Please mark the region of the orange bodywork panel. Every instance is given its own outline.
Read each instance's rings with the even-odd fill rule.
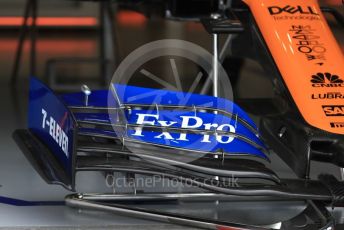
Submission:
[[[293,99],[305,121],[309,124],[320,129],[333,133],[344,134],[344,56],[327,23],[322,13],[316,0],[304,0],[300,1],[292,0],[245,0],[251,11],[288,89]]]

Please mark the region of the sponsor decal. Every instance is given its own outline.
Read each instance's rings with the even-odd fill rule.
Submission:
[[[340,92],[329,92],[325,93],[320,93],[312,94],[311,98],[315,100],[320,99],[342,99],[344,98],[344,94]]]
[[[344,122],[330,122],[331,129],[332,128],[344,128]]]
[[[48,129],[49,131],[49,135],[53,138],[68,158],[68,145],[69,141],[68,137],[63,129],[63,125],[65,121],[65,116],[62,120],[61,124],[58,124],[55,119],[51,116],[49,116],[46,110],[42,108],[42,128],[44,129]]]
[[[277,6],[272,6],[268,7],[268,8],[270,15],[274,15],[283,13],[294,14],[298,13],[299,14],[307,14],[318,15],[311,6],[305,6],[307,7],[299,6],[300,5],[294,6],[287,5],[283,7]]]
[[[275,20],[318,20],[320,19],[319,15],[316,11],[315,9],[310,6],[303,6],[297,5],[293,6],[289,5],[287,5],[282,7],[280,6],[271,6],[267,8],[269,13],[269,14],[273,16]]]
[[[290,31],[292,33],[292,37],[295,42],[295,44],[297,47],[298,52],[304,55],[308,61],[311,61],[319,65],[323,65],[323,61],[327,60],[326,59],[325,55],[326,51],[324,44],[323,44],[318,40],[320,40],[320,36],[316,35],[316,31],[309,25],[292,25]]]
[[[344,82],[340,77],[340,76],[326,72],[324,73],[318,73],[311,76],[311,82],[313,87],[344,87]]]
[[[235,133],[236,130],[234,126],[229,124],[205,123],[203,121],[200,117],[194,116],[179,116],[180,121],[181,119],[181,124],[175,121],[160,120],[158,114],[152,114],[138,113],[137,116],[136,124],[141,125],[150,125],[154,126],[157,125],[161,127],[171,127],[187,129],[197,129],[201,127],[205,130],[230,131],[228,132]],[[166,140],[175,141],[180,141],[189,142],[188,135],[187,133],[181,133],[177,134],[168,132],[164,130],[154,137],[156,139],[160,139],[162,138]],[[223,144],[228,144],[234,140],[234,136],[216,135],[216,141]],[[138,127],[132,135],[135,136],[144,137],[143,129]],[[204,134],[201,142],[205,143],[209,143],[211,142],[210,138],[210,134]]]
[[[344,105],[323,105],[322,107],[324,112],[326,116],[344,116]]]

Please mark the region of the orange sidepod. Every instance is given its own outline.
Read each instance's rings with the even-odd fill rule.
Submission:
[[[289,90],[301,114],[307,123],[320,129],[333,133],[344,134],[344,56],[331,31],[322,13],[316,0],[305,0],[301,1],[293,0],[244,0],[249,7],[254,17],[272,55]]]

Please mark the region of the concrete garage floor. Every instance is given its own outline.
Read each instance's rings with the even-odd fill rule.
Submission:
[[[18,32],[14,30],[8,30],[0,29],[1,33],[0,40],[0,129],[0,197],[8,197],[16,199],[34,201],[61,201],[69,192],[59,186],[46,184],[34,170],[13,141],[11,135],[16,128],[24,128],[26,124],[27,91],[28,81],[27,75],[28,71],[28,46],[26,46],[23,63],[20,73],[20,80],[16,89],[11,89],[8,84],[12,65]],[[62,206],[18,206],[2,204],[0,199],[0,229],[73,229],[77,228],[90,229],[192,229],[183,227],[136,219],[104,213],[77,210]],[[175,38],[187,40],[196,43],[209,50],[211,49],[211,37],[198,25],[193,23],[167,22],[159,19],[155,19],[138,26],[128,25],[116,25],[118,31],[119,53],[121,59],[127,55],[136,48],[150,41],[166,38]],[[46,61],[51,58],[72,56],[89,57],[97,55],[98,51],[96,43],[96,32],[91,30],[75,31],[52,30],[48,31],[39,31],[38,56],[38,77],[44,79]],[[97,66],[74,66],[74,68],[61,68],[59,73],[79,79],[81,83],[83,78],[93,78],[97,73]],[[104,180],[98,175],[84,175],[77,178],[80,183],[88,182],[87,188],[80,187],[80,191],[84,191],[93,187],[104,187]],[[293,176],[289,168],[274,155],[272,155],[272,168],[277,170],[282,177]],[[331,170],[334,174],[339,175],[339,169],[325,164],[315,163],[312,175],[316,177],[317,171]],[[338,28],[335,24],[331,24],[336,36],[344,52],[344,32]],[[257,74],[257,68],[248,62],[241,82],[252,73]],[[211,210],[204,215],[216,215]],[[229,211],[230,207],[222,209],[224,213]]]

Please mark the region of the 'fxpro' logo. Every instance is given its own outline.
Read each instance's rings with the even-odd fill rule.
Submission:
[[[322,107],[324,112],[326,116],[344,116],[344,105],[323,105]]]
[[[344,87],[344,81],[337,75],[332,75],[331,73],[327,73],[327,72],[325,73],[318,73],[312,76],[311,82],[313,87]]]
[[[273,6],[268,7],[268,8],[270,15],[275,15],[283,13],[292,14],[297,14],[295,13],[306,15],[318,15],[311,6],[306,6],[308,7],[302,6],[298,6],[300,5],[294,6],[286,5],[285,7]]]

